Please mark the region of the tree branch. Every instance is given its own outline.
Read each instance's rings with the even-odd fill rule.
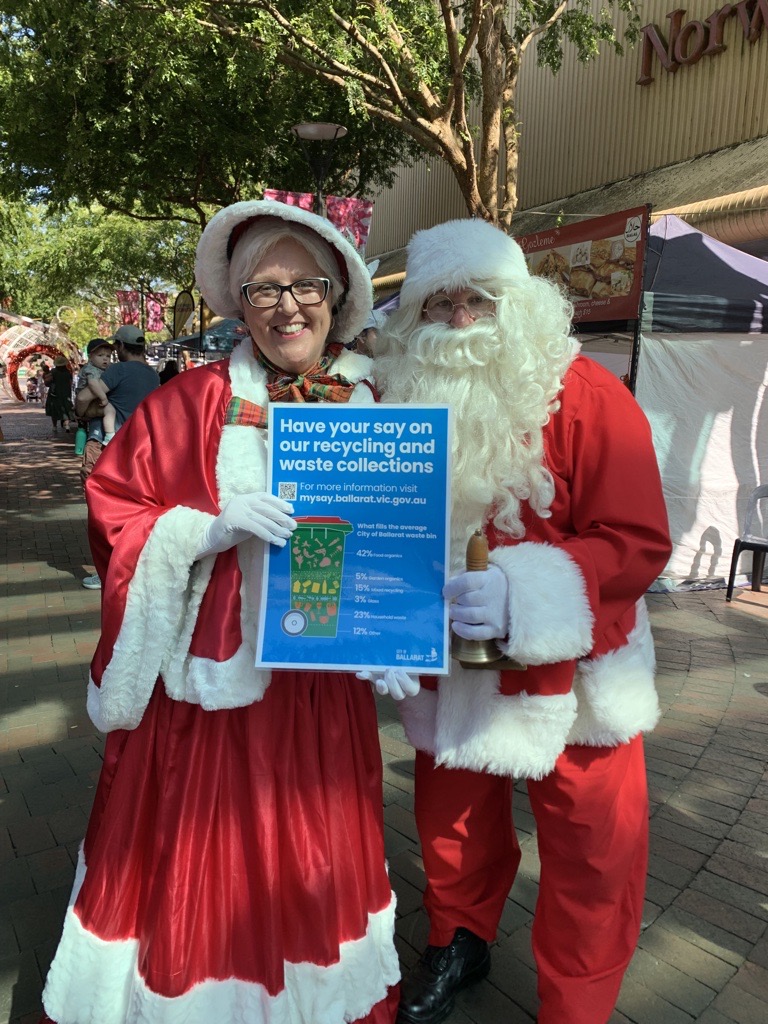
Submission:
[[[391,67],[379,49],[364,36],[357,26],[348,21],[331,9],[329,13],[339,27],[359,46],[377,62],[389,84],[389,91],[394,97],[399,106],[412,117],[419,116],[413,109],[407,94],[403,92]],[[429,90],[417,91],[410,90],[410,99],[420,99],[428,102],[430,98]]]
[[[520,57],[533,39],[544,33],[561,18],[567,7],[569,0],[563,0],[547,21],[537,26],[523,39],[519,45],[518,50]]]

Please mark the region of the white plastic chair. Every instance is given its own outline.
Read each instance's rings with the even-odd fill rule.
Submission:
[[[760,592],[763,573],[765,555],[768,550],[768,514],[764,515],[762,525],[757,516],[758,505],[762,499],[768,498],[768,484],[756,487],[749,496],[745,517],[743,532],[734,544],[729,578],[726,595],[726,602],[731,602],[738,560],[743,551],[748,550],[753,551],[752,578],[751,590]]]

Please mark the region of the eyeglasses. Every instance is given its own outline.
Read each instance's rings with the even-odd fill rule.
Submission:
[[[241,286],[242,295],[251,306],[257,308],[269,308],[277,306],[281,300],[284,293],[289,292],[295,301],[301,305],[309,305],[321,303],[327,297],[331,282],[326,278],[305,278],[288,285],[282,285],[272,282],[248,282]]]
[[[472,321],[482,317],[493,316],[495,312],[495,301],[487,296],[473,292],[463,302],[455,303],[444,293],[439,293],[429,298],[423,307],[423,311],[430,320],[436,323],[447,323],[451,321],[457,308],[463,308]]]

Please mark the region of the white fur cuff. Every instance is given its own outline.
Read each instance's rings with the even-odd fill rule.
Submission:
[[[585,581],[577,564],[560,548],[544,543],[524,542],[518,545],[497,548],[490,552],[489,560],[501,569],[508,579],[510,612],[508,642],[498,642],[502,652],[528,665],[550,664],[582,657],[593,647],[592,633],[594,618],[588,599]]]
[[[129,587],[123,621],[108,664],[103,674],[100,687],[89,689],[88,710],[95,725],[103,731],[136,728],[150,699],[166,653],[177,647],[190,595],[188,591],[191,571],[205,528],[211,517],[208,513],[178,505],[157,519],[142,551]],[[204,592],[214,559],[207,559],[196,568],[196,575],[203,577],[193,589]]]

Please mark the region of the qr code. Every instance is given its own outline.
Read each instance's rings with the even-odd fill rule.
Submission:
[[[280,499],[291,501],[296,499],[297,493],[297,484],[294,482],[280,482],[278,485],[278,495]]]

